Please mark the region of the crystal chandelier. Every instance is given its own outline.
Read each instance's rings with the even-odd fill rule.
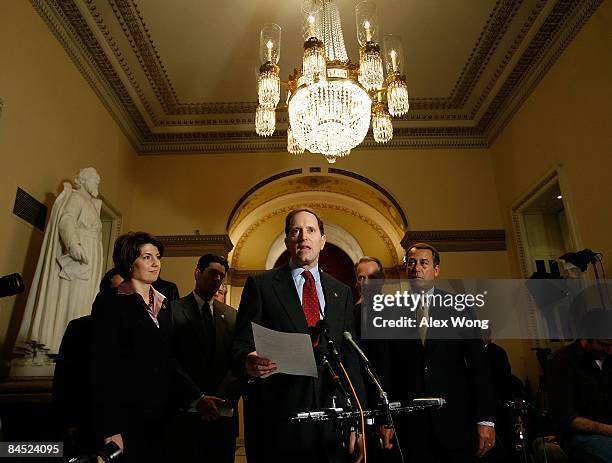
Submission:
[[[287,81],[281,81],[279,67],[281,28],[275,24],[265,24],[260,33],[260,67],[258,79],[258,104],[255,120],[256,134],[270,137],[275,131],[276,120],[275,109],[288,108],[289,126],[287,130],[287,151],[296,155],[306,151],[323,154],[331,164],[338,158],[348,155],[352,149],[362,143],[372,122],[373,138],[378,143],[388,143],[393,137],[392,117],[400,117],[407,113],[409,106],[406,78],[402,73],[404,51],[399,36],[387,35],[383,38],[383,54],[378,41],[378,22],[375,3],[365,0],[356,5],[357,34],[360,48],[358,65],[351,63],[346,52],[338,8],[334,0],[302,0],[304,51],[302,65]],[[287,104],[280,104],[281,85],[287,88]]]

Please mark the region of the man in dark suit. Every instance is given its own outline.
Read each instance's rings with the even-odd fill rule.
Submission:
[[[178,288],[175,282],[162,279],[161,276],[153,283],[154,288],[164,295],[168,303],[180,297]]]
[[[475,330],[472,336],[457,336],[450,339],[429,339],[425,330],[419,330],[417,339],[394,341],[390,351],[395,357],[394,362],[391,399],[409,403],[415,397],[443,397],[447,404],[440,409],[418,413],[399,419],[397,431],[405,453],[415,462],[468,462],[487,453],[495,445],[494,414],[495,407],[489,370],[480,333]],[[434,288],[434,282],[440,271],[440,259],[438,251],[429,244],[419,243],[409,248],[406,258],[407,272],[412,292],[427,294],[448,294]],[[417,327],[421,318],[427,319],[426,306],[422,306],[417,312]],[[441,314],[437,312],[428,314],[434,316]]]
[[[512,387],[514,382],[512,376],[511,367],[508,356],[504,348],[493,342],[490,327],[483,331],[483,340],[485,344],[485,350],[490,369],[495,398],[496,403],[498,406],[504,402],[513,398],[513,394]]]
[[[179,365],[179,372],[191,390],[188,403],[184,404],[175,431],[174,449],[177,460],[188,462],[200,462],[229,463],[234,461],[236,438],[238,431],[237,403],[239,398],[242,381],[230,373],[229,351],[234,334],[236,310],[213,298],[229,269],[228,263],[223,257],[207,253],[200,258],[194,272],[195,288],[192,293],[171,303],[171,309],[174,320],[174,347],[175,357]]]
[[[389,385],[388,375],[390,370],[388,346],[388,339],[367,339],[361,334],[362,322],[362,304],[364,300],[365,294],[377,294],[383,291],[385,275],[382,263],[378,258],[370,256],[362,256],[355,265],[356,287],[359,293],[359,299],[354,307],[356,341],[367,356],[380,380],[382,386],[385,390]],[[368,442],[370,451],[375,451],[369,455],[375,455],[376,462],[391,458],[389,450],[393,447],[392,440],[394,432],[390,424],[378,426],[377,432],[370,433]],[[364,378],[368,403],[371,409],[380,402],[379,391],[368,377],[362,364],[362,374]]]
[[[281,374],[264,377],[275,371],[274,359],[259,357],[254,346],[251,321],[274,330],[296,333],[307,333],[320,319],[324,320],[364,408],[364,388],[357,357],[343,338],[343,331],[354,333],[352,296],[348,287],[321,271],[318,266],[319,254],[325,244],[324,225],[314,211],[300,208],[289,213],[285,221],[285,244],[290,255],[290,263],[282,267],[248,278],[243,291],[236,326],[236,337],[233,348],[234,367],[251,377],[245,393],[245,440],[247,459],[251,463],[288,461],[286,462],[333,463],[346,461],[347,450],[342,448],[342,439],[330,423],[290,423],[290,418],[298,412],[330,407],[332,403],[332,395],[341,395],[333,387],[325,371],[319,366],[318,378]],[[322,349],[325,343],[321,340],[316,349]]]

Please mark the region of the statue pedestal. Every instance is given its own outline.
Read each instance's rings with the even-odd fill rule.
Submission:
[[[0,407],[2,411],[2,441],[25,442],[35,440],[53,442],[61,440],[56,417],[56,411],[52,403],[52,377],[16,377],[0,378]]]
[[[43,365],[11,365],[9,370],[8,377],[53,377],[54,375],[55,364],[47,364]]]

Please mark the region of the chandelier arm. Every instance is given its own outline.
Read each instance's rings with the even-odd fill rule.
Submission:
[[[379,89],[376,89],[368,91],[368,95],[369,94],[373,96],[377,95],[381,93],[386,93],[388,88],[387,86],[384,86]]]

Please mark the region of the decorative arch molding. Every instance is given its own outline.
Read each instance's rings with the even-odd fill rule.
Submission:
[[[277,220],[280,214],[283,218],[290,210],[300,207],[308,207],[316,210],[320,210],[330,217],[334,214],[347,215],[357,219],[382,242],[387,252],[389,261],[393,267],[400,264],[399,256],[404,254],[400,244],[402,237],[388,219],[371,206],[356,199],[334,193],[304,192],[286,194],[258,207],[249,213],[240,223],[235,225],[230,234],[231,241],[237,243],[230,256],[231,267],[235,269],[250,268],[241,262],[241,253],[248,241],[259,228],[271,220]],[[362,246],[356,247],[346,242],[343,249],[353,259],[357,249],[362,250]],[[278,235],[264,248],[270,250],[279,239]],[[326,221],[335,226],[334,220],[327,217]],[[335,245],[343,246],[331,240]],[[352,247],[353,251],[346,251]],[[266,260],[270,258],[268,253]]]
[[[407,229],[407,218],[399,203],[390,192],[376,182],[361,175],[349,171],[332,168],[312,167],[308,169],[294,169],[278,173],[259,182],[245,193],[237,202],[231,212],[226,225],[228,233],[233,236],[233,231],[252,211],[273,200],[284,196],[289,192],[295,193],[302,192],[336,193],[356,199],[376,210],[389,221],[402,237]]]
[[[326,223],[324,225],[327,242],[335,245],[345,252],[354,263],[358,261],[364,254],[363,250],[355,238],[347,231],[342,227],[333,223]],[[284,232],[281,232],[274,241],[270,247],[266,260],[265,269],[272,269],[278,259],[286,249],[284,242],[285,238]]]

